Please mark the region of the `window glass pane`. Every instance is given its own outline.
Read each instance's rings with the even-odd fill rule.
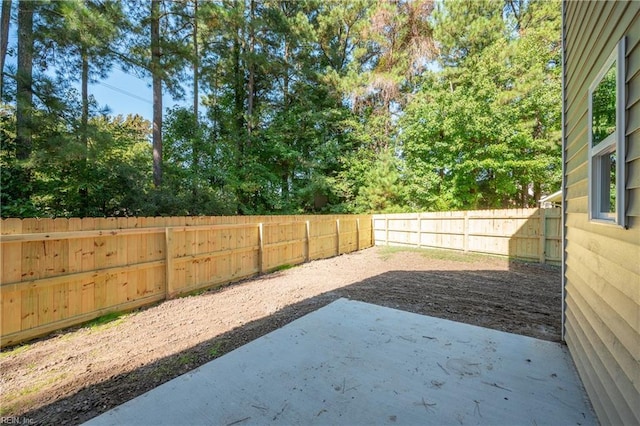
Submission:
[[[600,209],[600,213],[615,213],[616,199],[616,153],[615,151],[599,157],[601,178],[601,188]]]
[[[608,170],[610,178],[609,187],[609,212],[615,213],[616,209],[616,153],[615,151],[609,154],[609,170]],[[605,174],[607,171],[605,169]]]
[[[592,97],[592,131],[593,145],[594,147],[616,131],[616,63],[614,62],[604,76],[594,91]]]

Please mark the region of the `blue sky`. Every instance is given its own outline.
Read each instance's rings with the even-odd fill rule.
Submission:
[[[138,114],[150,120],[152,117],[152,91],[150,87],[149,82],[132,75],[124,73],[120,68],[114,67],[108,79],[89,86],[89,93],[95,97],[100,106],[108,106],[112,115],[117,115]]]
[[[136,75],[125,73],[119,66],[115,66],[111,71],[107,80],[101,80],[94,84],[90,84],[89,89],[89,94],[94,96],[100,107],[109,107],[110,115],[120,115],[137,114],[151,121],[153,112],[151,81],[150,77],[145,79],[137,77]],[[184,100],[180,101],[176,100],[164,89],[163,100],[163,111],[177,104],[189,107],[192,105],[192,99],[189,87],[185,87],[186,95]],[[80,88],[80,82],[78,82],[76,87]]]
[[[119,115],[138,114],[147,119],[152,120],[152,92],[150,79],[143,79],[131,74],[123,72],[119,66],[115,64],[107,79],[90,85],[89,93],[94,96],[100,107],[108,106],[111,115]],[[13,54],[7,55],[5,66],[16,66],[17,59],[15,55],[16,41],[17,36],[15,23],[11,22],[10,27],[9,46],[13,48]],[[163,110],[179,102],[175,101],[165,93],[163,100]],[[80,84],[79,80],[76,85],[79,90]]]

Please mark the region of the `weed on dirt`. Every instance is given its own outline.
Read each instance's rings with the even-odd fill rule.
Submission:
[[[124,318],[124,314],[117,312],[113,312],[101,316],[97,318],[86,323],[85,327],[95,330],[105,326],[114,326],[120,323]]]

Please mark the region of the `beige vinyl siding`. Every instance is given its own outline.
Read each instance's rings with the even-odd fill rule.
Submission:
[[[640,424],[640,1],[577,2],[567,1],[565,5],[564,26],[565,60],[564,124],[565,186],[565,339],[601,424]],[[627,146],[626,165],[627,211],[628,229],[589,222],[588,214],[588,88],[622,36],[626,36],[626,133]]]

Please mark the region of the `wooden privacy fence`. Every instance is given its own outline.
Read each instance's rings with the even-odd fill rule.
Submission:
[[[559,265],[562,259],[561,216],[561,208],[551,209],[525,209],[468,211],[374,215],[374,236],[376,245],[396,245],[441,248],[501,255],[526,260]]]
[[[66,327],[85,322],[110,312],[125,311],[202,289],[237,280],[284,266],[337,255],[373,246],[371,216],[334,215],[330,216],[275,216],[45,219],[6,219],[1,221],[0,252],[2,266],[0,286],[0,344],[4,347]]]

